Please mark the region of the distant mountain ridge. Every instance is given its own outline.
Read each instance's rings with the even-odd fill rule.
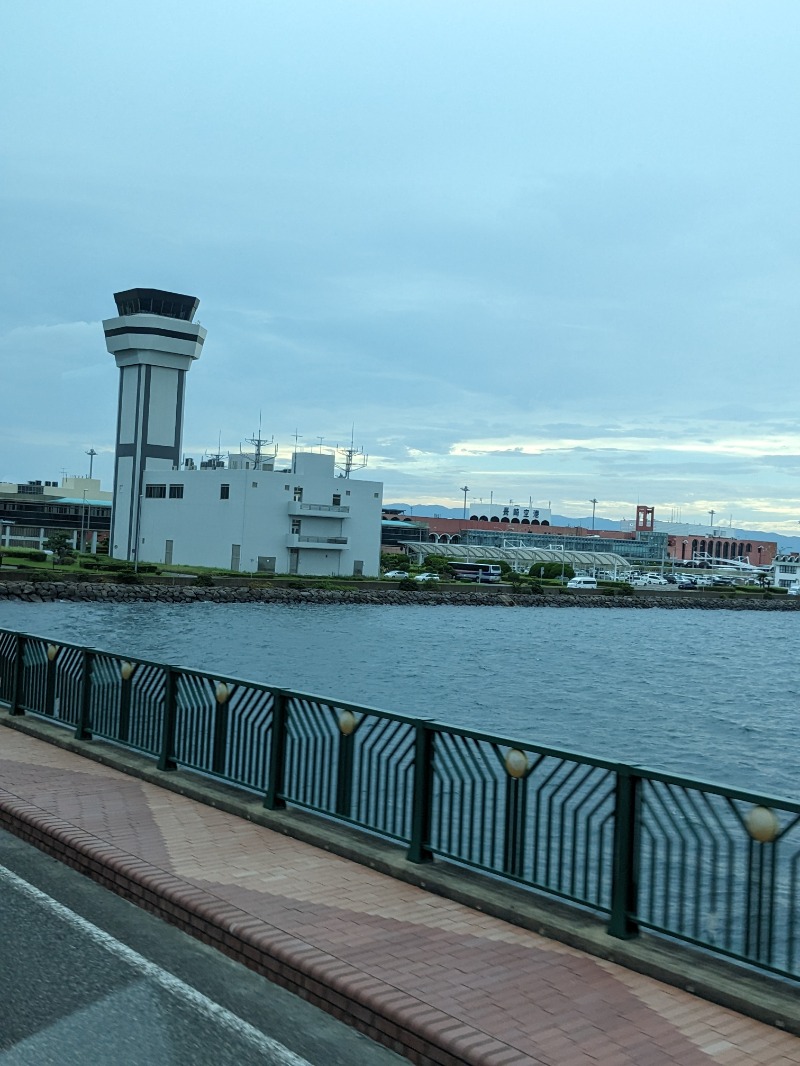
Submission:
[[[791,536],[774,532],[740,528],[736,527],[729,531],[739,539],[747,538],[776,541],[780,552],[800,552],[800,536]],[[402,503],[384,504],[388,508],[400,508],[413,517],[463,518],[463,507],[449,507],[433,505],[414,505]],[[550,517],[554,526],[592,528],[592,515],[577,518],[554,514]],[[611,530],[619,530],[622,523],[596,516],[594,520],[594,531]]]

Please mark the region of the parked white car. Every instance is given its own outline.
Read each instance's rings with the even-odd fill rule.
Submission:
[[[440,578],[438,574],[428,572],[424,572],[415,576],[414,580],[420,582],[430,582],[434,581],[438,582]]]
[[[598,589],[597,581],[594,577],[577,576],[570,579],[567,583],[567,588],[576,589]]]
[[[389,579],[403,579],[409,577],[409,573],[404,571],[394,570],[385,573],[382,577]]]

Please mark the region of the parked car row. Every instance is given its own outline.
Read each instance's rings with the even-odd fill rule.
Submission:
[[[440,575],[430,572],[422,572],[412,579],[418,582],[431,582],[440,580]],[[407,571],[393,570],[386,573],[382,576],[386,579],[407,579],[411,576]]]

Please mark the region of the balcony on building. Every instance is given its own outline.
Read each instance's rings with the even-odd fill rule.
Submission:
[[[348,547],[348,538],[339,536],[329,537],[290,533],[286,538],[286,547],[291,548],[314,549],[325,549],[342,550]]]
[[[336,505],[317,503],[306,503],[296,500],[290,500],[288,504],[288,514],[291,516],[314,517],[312,516],[343,518],[349,518],[350,505]]]

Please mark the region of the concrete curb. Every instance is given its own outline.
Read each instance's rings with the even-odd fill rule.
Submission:
[[[260,797],[182,771],[162,772],[144,757],[98,741],[80,742],[60,726],[29,717],[14,717],[0,707],[0,724],[208,805],[328,851],[487,914],[656,979],[770,1025],[800,1036],[800,997],[797,984],[712,957],[698,949],[646,934],[628,941],[609,937],[603,922],[593,914],[533,892],[441,861],[420,865],[409,863],[400,848],[363,832],[297,810],[265,811]],[[448,1057],[451,1049],[431,1044],[424,1054],[419,1046],[421,1018],[415,1016],[412,1031],[403,1016],[383,1016],[383,997],[373,995],[321,958],[312,961],[307,946],[302,958],[274,956],[261,936],[250,942],[243,934],[253,918],[224,903],[222,912],[215,909],[220,903],[172,876],[147,865],[96,840],[36,808],[23,811],[0,804],[0,822],[17,835],[34,834],[30,842],[59,858],[70,848],[68,862],[103,884],[249,965],[396,1050],[403,1039],[402,1053],[419,1063],[463,1063],[469,1059]],[[183,887],[175,896],[169,881]],[[68,829],[79,839],[64,839]]]

